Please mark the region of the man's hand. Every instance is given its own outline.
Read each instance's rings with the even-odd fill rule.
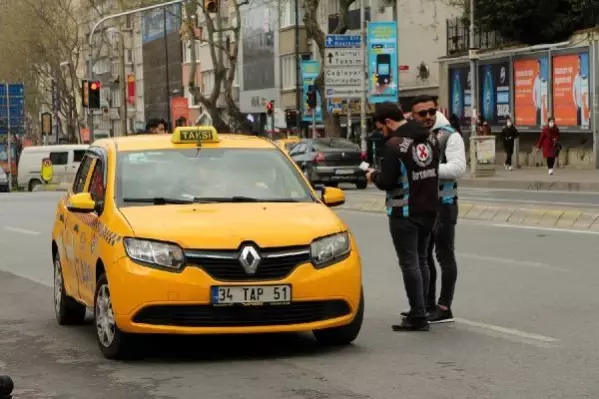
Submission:
[[[372,183],[372,177],[375,171],[376,170],[371,168],[366,171],[366,177],[368,182],[371,183]]]

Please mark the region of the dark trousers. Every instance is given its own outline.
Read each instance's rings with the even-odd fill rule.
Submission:
[[[452,304],[454,295],[457,278],[457,263],[455,253],[455,228],[457,223],[458,213],[458,208],[457,204],[441,205],[435,229],[431,237],[428,249],[428,263],[430,271],[430,280],[427,303],[427,307],[434,308],[437,304],[450,308]],[[435,254],[441,270],[441,287],[440,296],[438,302],[436,300],[436,283],[437,271],[435,265],[435,258]]]
[[[548,157],[546,160],[548,169],[553,169],[555,164],[555,157]]]
[[[429,280],[429,268],[427,262],[428,247],[430,236],[435,224],[436,214],[433,213],[409,217],[411,218],[389,217],[389,223],[392,240],[398,257],[403,276],[404,284],[410,307],[409,319],[426,319],[426,299],[428,294]]]
[[[512,166],[512,162],[513,150],[512,151],[506,150],[506,156],[505,165],[510,166]]]

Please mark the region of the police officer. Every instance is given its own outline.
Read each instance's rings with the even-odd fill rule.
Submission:
[[[439,206],[438,198],[438,179],[439,147],[437,141],[427,128],[417,121],[406,121],[400,107],[394,103],[382,103],[375,106],[375,122],[378,129],[382,131],[386,141],[383,150],[380,170],[371,169],[367,173],[367,178],[381,190],[386,191],[386,204],[391,234],[403,276],[404,284],[409,302],[410,310],[400,323],[392,326],[393,331],[429,331],[429,325],[425,310],[429,279],[429,269],[427,263],[427,248]]]
[[[457,193],[457,181],[467,170],[464,141],[461,136],[442,113],[437,110],[436,102],[434,98],[427,96],[422,96],[415,99],[411,110],[413,117],[421,122],[432,131],[439,142],[441,153],[441,162],[439,166],[439,176],[440,180],[439,193],[440,209],[436,227],[429,244],[429,252],[428,263],[430,270],[430,281],[428,302],[429,322],[433,323],[450,322],[454,321],[453,314],[451,309],[457,277],[457,265],[455,253],[455,228],[458,216]],[[441,270],[441,290],[438,302],[436,300],[436,271],[433,253],[433,247]]]

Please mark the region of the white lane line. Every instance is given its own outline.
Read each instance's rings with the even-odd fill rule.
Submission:
[[[467,253],[461,253],[459,252],[455,254],[459,257],[486,262],[491,262],[505,264],[515,266],[521,266],[533,268],[564,272],[571,272],[571,270],[548,265],[538,262],[515,260],[506,258],[502,258],[489,256],[485,256]]]
[[[23,234],[30,235],[38,235],[42,233],[36,231],[25,229],[19,228],[17,227],[5,226],[4,229],[9,231]]]
[[[464,324],[468,326],[477,328],[489,331],[496,333],[507,335],[524,339],[529,340],[536,341],[548,344],[556,343],[560,341],[559,339],[542,335],[505,327],[488,324],[470,320],[460,318],[457,318],[454,320],[458,323]]]
[[[537,209],[541,205],[546,205],[552,208],[556,206],[576,207],[578,209],[585,209],[595,208],[599,206],[599,205],[591,203],[579,202],[561,202],[541,200],[510,199],[480,197],[477,197],[464,195],[459,198],[465,201],[492,203],[503,203],[512,204],[514,208],[519,204],[531,204],[536,205]]]
[[[595,235],[599,235],[599,231],[585,230],[570,229],[552,228],[548,227],[526,226],[521,225],[499,224],[494,224],[493,227],[507,228],[522,229],[527,230],[546,231],[563,233],[584,234]]]

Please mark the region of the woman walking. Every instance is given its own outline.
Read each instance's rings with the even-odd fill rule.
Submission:
[[[548,119],[548,124],[543,129],[537,143],[536,147],[543,150],[543,156],[546,160],[549,175],[553,175],[554,173],[555,162],[561,148],[561,145],[559,141],[560,137],[560,133],[553,117]]]
[[[506,154],[506,158],[504,166],[506,170],[512,171],[512,160],[514,149],[514,144],[519,135],[518,131],[515,126],[514,126],[510,117],[508,117],[505,125],[502,130],[502,134],[504,149]]]

